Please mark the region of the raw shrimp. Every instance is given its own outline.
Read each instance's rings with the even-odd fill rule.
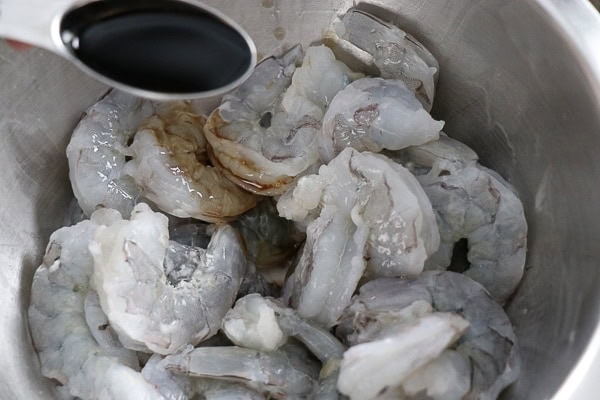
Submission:
[[[194,377],[218,379],[224,381],[237,382],[242,383],[248,387],[275,399],[281,399],[288,398],[293,399],[308,398],[315,388],[318,374],[318,368],[310,359],[306,351],[296,345],[286,344],[276,351],[267,352],[231,346],[227,347],[211,347],[189,348],[180,353],[167,356],[164,360],[167,369],[174,372]]]
[[[92,214],[91,219],[70,227],[62,228],[52,234],[43,262],[34,275],[31,297],[31,304],[28,311],[31,336],[40,360],[43,375],[62,384],[59,392],[84,399],[126,399],[135,398],[151,400],[164,400],[160,393],[141,376],[135,353],[122,347],[111,336],[108,330],[102,332],[103,317],[95,302],[89,283],[93,268],[93,259],[87,248],[100,225],[109,224],[121,218],[116,210],[100,209]]]
[[[326,36],[335,42],[346,41],[371,55],[374,63],[378,68],[382,78],[403,80],[409,88],[415,92],[426,111],[431,112],[439,70],[439,63],[431,53],[418,41],[413,37],[392,24],[385,22],[366,12],[352,8],[340,20],[334,23],[333,30],[328,31]]]
[[[476,154],[465,145],[446,136],[441,136],[439,141],[421,146],[414,147],[398,153],[399,159],[412,169],[430,200],[436,213],[441,239],[440,249],[426,262],[426,269],[445,269],[450,265],[454,244],[464,237],[468,242],[468,259],[471,267],[463,273],[485,286],[495,300],[503,304],[515,290],[523,275],[526,258],[527,226],[522,204],[509,184],[496,173],[478,164]]]
[[[94,259],[94,281],[102,307],[122,343],[133,350],[166,354],[173,353],[188,344],[196,344],[218,332],[222,318],[234,302],[245,268],[245,255],[239,238],[233,228],[226,225],[217,229],[206,250],[198,248],[189,248],[190,254],[185,258],[196,264],[189,280],[185,279],[174,286],[168,282],[163,266],[168,240],[167,217],[153,211],[143,202],[134,207],[130,221],[120,220],[99,228],[89,247]]]
[[[361,287],[359,295],[355,296],[342,318],[336,333],[344,338],[350,338],[355,344],[367,340],[378,340],[387,335],[394,326],[401,326],[406,323],[407,314],[412,314],[413,323],[429,315],[429,311],[458,314],[470,323],[468,328],[453,349],[448,349],[443,353],[443,358],[427,365],[403,384],[404,390],[414,394],[422,390],[437,393],[435,398],[444,398],[443,393],[463,393],[456,398],[471,399],[495,399],[501,390],[513,382],[519,374],[520,362],[515,336],[509,320],[501,306],[491,299],[484,287],[464,275],[447,271],[425,271],[417,279],[409,280],[386,278],[371,281]],[[381,325],[383,321],[388,327],[380,336],[374,335],[378,329],[369,328],[370,324]],[[395,321],[393,315],[410,306],[411,311]],[[415,312],[415,304],[431,304],[430,311],[426,309]]]
[[[418,101],[412,91],[400,80],[389,80],[378,78],[363,78],[352,83],[338,93],[333,99],[324,116],[322,129],[319,138],[319,148],[322,160],[327,163],[348,146],[361,151],[379,152],[383,149],[398,150],[411,146],[423,144],[438,138],[444,122],[434,120]]]
[[[344,343],[351,347],[362,343],[374,341],[393,333],[397,331],[396,325],[414,322],[421,317],[433,313],[433,307],[429,302],[422,300],[418,300],[408,306],[398,309],[387,309],[384,311],[378,310],[372,311],[368,309],[359,301],[355,298],[351,304],[344,312],[339,324],[336,328],[336,335],[343,339]]]
[[[195,378],[173,373],[166,368],[167,363],[161,355],[154,354],[146,364],[141,372],[145,379],[156,387],[167,400],[186,400],[194,398],[194,394],[200,394],[202,399],[207,400],[262,400],[265,398],[257,392],[240,384],[212,379]]]
[[[190,103],[178,102],[163,107],[154,115],[141,124],[130,147],[132,158],[124,168],[124,172],[132,177],[140,189],[143,196],[153,202],[162,211],[181,218],[190,217],[210,222],[223,222],[248,210],[256,204],[256,197],[241,189],[226,178],[220,170],[207,164],[207,145],[203,132],[205,119],[194,113]]]
[[[209,116],[205,129],[206,137],[212,147],[213,163],[221,167],[230,179],[247,190],[264,195],[280,195],[302,173],[319,161],[317,137],[324,111],[335,94],[349,83],[356,75],[335,58],[331,50],[323,46],[309,47],[301,67],[296,69],[295,65],[301,61],[302,51],[299,45],[279,57],[271,57],[261,62],[248,80],[232,93],[225,96],[221,105]]]
[[[349,396],[351,400],[368,400],[373,399],[390,388],[400,386],[414,374],[441,355],[447,347],[456,342],[468,327],[469,323],[459,316],[452,313],[434,313],[419,319],[411,324],[397,326],[397,332],[375,341],[354,346],[345,352],[341,363],[338,384],[340,392]]]
[[[136,366],[138,362],[137,356],[135,352],[131,350],[125,349],[119,341],[117,335],[112,328],[105,314],[101,308],[100,302],[97,294],[94,290],[90,289],[84,299],[84,311],[85,319],[91,334],[102,349],[106,355],[113,355],[122,359],[126,365]]]
[[[281,216],[307,224],[307,239],[294,272],[288,279],[284,288],[284,297],[303,317],[312,319],[328,327],[335,325],[337,319],[347,304],[366,268],[369,278],[384,276],[417,276],[422,270],[427,256],[438,250],[439,236],[431,204],[413,175],[400,165],[383,156],[370,153],[361,153],[348,147],[328,165],[320,167],[318,175],[305,176],[299,180],[297,186],[282,196],[277,205]]]
[[[165,257],[163,264],[163,269],[168,282],[175,287],[182,281],[191,281],[195,272],[201,265],[200,261],[202,250],[201,246],[190,246],[181,244],[170,239],[166,250]],[[204,248],[208,247],[208,243],[204,247]]]
[[[87,217],[98,207],[112,208],[118,210],[123,216],[129,216],[140,195],[140,191],[132,178],[123,172],[127,157],[130,153],[127,147],[141,122],[154,113],[154,108],[151,102],[118,91],[113,89],[102,99],[87,110],[74,131],[66,151],[69,163],[69,176],[74,194]]]
[[[232,225],[238,229],[244,241],[249,260],[255,263],[258,268],[267,268],[283,264],[291,258],[305,239],[305,235],[296,228],[293,222],[279,216],[275,204],[268,198],[234,221]]]
[[[307,321],[297,315],[296,311],[286,307],[277,300],[270,298],[265,298],[256,294],[252,294],[238,300],[234,308],[228,312],[223,321],[222,328],[227,335],[236,345],[264,351],[272,351],[278,349],[291,336],[303,343],[322,363],[319,386],[317,390],[315,398],[322,399],[339,399],[339,394],[336,389],[338,366],[346,348],[332,335],[327,331],[313,322]]]

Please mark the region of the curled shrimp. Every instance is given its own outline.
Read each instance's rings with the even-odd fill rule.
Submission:
[[[324,111],[335,94],[350,82],[355,75],[342,63],[336,60],[331,50],[323,46],[309,47],[301,67],[296,69],[296,64],[300,63],[303,55],[301,47],[297,46],[281,56],[268,58],[259,64],[250,78],[236,90],[223,98],[223,103],[209,116],[205,130],[206,137],[212,148],[212,162],[223,170],[228,177],[243,188],[252,192],[265,195],[280,195],[300,175],[319,160],[317,145],[317,137]]]
[[[416,361],[428,361],[414,364],[411,374],[405,374],[406,380],[401,382],[395,381],[409,398],[425,390],[432,398],[496,399],[501,391],[515,380],[519,373],[520,362],[515,335],[509,320],[502,307],[493,300],[483,286],[464,275],[448,271],[425,271],[417,279],[407,280],[384,278],[371,281],[361,287],[359,294],[353,298],[352,303],[346,310],[336,331],[344,340],[349,338],[357,345],[374,343],[377,349],[393,351],[393,342],[386,341],[394,331],[401,330],[437,313],[449,313],[456,314],[468,322],[455,345],[449,348],[450,342],[443,346],[438,358],[423,360],[416,354]],[[348,385],[344,391],[350,390],[352,377],[358,378],[351,370],[345,371],[342,363],[341,377]],[[371,354],[362,352],[360,362],[372,365],[382,362]],[[408,344],[412,340],[420,341],[428,334],[408,336],[402,344]],[[428,338],[436,342],[436,334]],[[360,379],[370,381],[363,374]],[[385,330],[378,329],[383,323]]]
[[[61,228],[52,234],[42,264],[35,272],[31,294],[31,302],[28,312],[31,335],[40,360],[43,375],[58,382],[62,393],[84,399],[118,399],[141,398],[151,400],[164,400],[161,394],[141,376],[136,355],[133,351],[124,348],[113,335],[98,304],[89,282],[93,271],[93,259],[87,248],[99,227],[120,219],[119,213],[113,210],[101,209],[92,214],[91,218],[71,227]]]
[[[69,166],[69,176],[74,194],[84,212],[88,217],[98,207],[117,209],[122,215],[128,216],[140,196],[140,192],[133,179],[123,171],[129,151],[127,147],[141,122],[154,113],[153,103],[115,90],[112,90],[102,99],[88,109],[75,129],[66,150]]]
[[[162,214],[153,212],[145,203],[139,203],[132,212],[130,221],[120,219],[98,229],[89,247],[94,259],[94,281],[102,307],[122,343],[133,350],[166,354],[172,353],[190,344],[196,344],[210,337],[218,331],[222,318],[234,302],[245,268],[244,250],[236,233],[230,226],[222,226],[216,230],[206,250],[199,248],[189,248],[188,259],[196,265],[189,279],[180,280],[175,286],[167,280],[163,265],[168,244],[167,218]]]
[[[412,169],[430,200],[436,214],[441,238],[440,248],[427,262],[426,269],[446,269],[450,264],[455,243],[464,238],[468,240],[468,251],[467,255],[470,265],[464,274],[484,285],[496,301],[503,304],[515,290],[523,275],[526,257],[527,226],[522,203],[508,183],[496,173],[478,164],[476,154],[465,145],[446,136],[441,136],[439,141],[407,149],[399,153],[398,159]]]
[[[326,38],[338,42],[343,41],[367,53],[372,57],[372,61],[379,70],[381,77],[388,79],[401,79],[414,92],[426,111],[431,111],[435,93],[435,85],[437,81],[439,72],[439,63],[429,50],[413,37],[392,24],[386,22],[364,11],[352,8],[338,21],[334,24],[333,29],[326,33]]]
[[[360,151],[380,152],[382,149],[397,150],[411,146],[423,144],[438,138],[444,122],[434,120],[418,101],[412,91],[400,80],[392,80],[377,78],[363,78],[352,83],[338,93],[333,99],[323,118],[323,125],[319,139],[320,156],[326,163],[347,147],[352,147]]]
[[[241,189],[226,178],[219,169],[208,165],[207,144],[203,134],[204,118],[196,114],[189,103],[178,102],[163,107],[155,114],[140,125],[130,147],[132,158],[124,168],[125,173],[132,177],[145,198],[151,201],[162,211],[181,218],[190,217],[210,222],[223,222],[248,210],[256,204],[256,197]]]
[[[258,350],[269,351],[277,350],[287,341],[289,337],[293,337],[303,343],[322,364],[318,387],[314,396],[319,399],[339,399],[339,394],[336,387],[338,367],[346,348],[331,333],[315,323],[301,318],[295,310],[286,307],[280,302],[272,298],[265,298],[256,294],[252,294],[238,300],[223,320],[222,329],[231,340],[237,345]]]
[[[327,165],[321,167],[318,175],[303,176],[294,188],[281,197],[277,206],[281,216],[306,224],[307,239],[294,271],[287,280],[284,289],[284,298],[306,318],[311,318],[328,327],[335,325],[337,319],[347,304],[365,270],[369,278],[384,276],[417,276],[421,271],[428,256],[437,250],[439,243],[439,236],[431,204],[415,178],[407,169],[383,156],[370,153],[364,153],[348,148]]]

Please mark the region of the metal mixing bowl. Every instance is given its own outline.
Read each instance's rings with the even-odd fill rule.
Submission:
[[[527,270],[523,283],[508,308],[519,339],[524,362],[521,378],[504,396],[508,399],[595,399],[600,388],[600,274],[600,132],[600,16],[586,0],[374,0],[359,6],[406,29],[424,43],[438,57],[442,70],[433,115],[446,121],[445,131],[476,149],[484,165],[494,168],[516,186],[524,203],[530,228]],[[72,197],[67,176],[65,150],[71,131],[84,110],[107,89],[57,57],[40,50],[18,53],[0,44],[0,345],[0,399],[52,399],[51,384],[41,377],[29,334],[26,315],[33,272],[39,264],[50,233],[62,224],[64,211]],[[335,15],[351,6],[351,0],[274,0],[227,2],[215,0],[208,2],[235,18],[253,35],[263,56],[283,44],[316,40]]]

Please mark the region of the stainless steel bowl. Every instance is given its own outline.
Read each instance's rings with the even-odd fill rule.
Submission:
[[[446,122],[446,132],[472,146],[480,155],[482,163],[499,171],[518,188],[525,206],[530,228],[527,270],[524,281],[508,308],[519,339],[524,361],[523,372],[518,382],[504,394],[507,399],[595,399],[600,388],[600,239],[600,43],[600,16],[587,0],[373,0],[359,6],[396,23],[417,37],[437,56],[442,68],[434,114]],[[33,272],[40,262],[49,234],[62,224],[64,211],[72,196],[68,182],[65,149],[70,133],[83,111],[107,89],[57,57],[42,51],[18,53],[0,44],[0,350],[0,399],[52,399],[51,385],[41,377],[29,335],[26,315]],[[327,26],[334,16],[351,5],[351,0],[271,0],[235,2],[208,1],[240,22],[254,36],[261,54],[266,56],[279,46],[297,42],[308,43],[319,38],[321,29]]]

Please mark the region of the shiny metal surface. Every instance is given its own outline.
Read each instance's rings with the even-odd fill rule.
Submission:
[[[600,389],[600,248],[600,156],[600,16],[587,0],[393,0],[374,0],[359,6],[399,24],[425,44],[437,56],[442,68],[434,114],[447,122],[445,131],[472,146],[479,154],[483,164],[496,169],[519,189],[530,225],[527,272],[520,289],[508,307],[521,346],[524,362],[522,378],[503,396],[507,399],[595,400]],[[58,58],[42,51],[17,53],[0,45],[0,200],[0,349],[0,399],[52,398],[48,384],[40,376],[29,337],[25,315],[32,274],[39,263],[48,235],[62,223],[62,214],[71,197],[64,153],[69,134],[81,112],[107,89]],[[213,0],[207,3],[226,12],[250,32],[263,56],[282,45],[316,40],[338,10],[342,11],[353,2],[344,0],[271,0],[236,2],[236,11],[226,8],[229,3]]]

